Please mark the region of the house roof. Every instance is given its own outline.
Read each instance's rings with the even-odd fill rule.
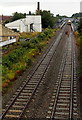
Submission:
[[[4,20],[3,21],[10,19],[12,16],[8,16],[0,15],[0,21]]]
[[[0,25],[0,36],[19,36],[19,33],[15,32],[12,30],[6,27],[1,24]]]

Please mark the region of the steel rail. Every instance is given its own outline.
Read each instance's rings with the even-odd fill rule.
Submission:
[[[73,52],[74,50],[73,45],[73,41],[71,40],[72,41],[71,48],[72,48],[71,53],[72,51],[71,56],[72,66],[71,71],[72,69],[72,73],[71,76],[72,74],[71,81],[71,87],[70,98],[70,102],[69,115],[70,120],[74,119],[73,118],[73,92],[74,88],[73,90],[74,80],[74,57]],[[71,39],[71,38],[70,37],[70,39]]]

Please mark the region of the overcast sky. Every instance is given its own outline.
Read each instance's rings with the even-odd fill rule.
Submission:
[[[40,9],[45,10],[50,10],[52,14],[53,13],[55,15],[59,14],[62,15],[66,15],[70,17],[73,13],[77,13],[80,12],[80,4],[81,0],[37,0],[39,1],[35,0],[0,0],[0,15],[12,15],[12,13],[17,12],[28,13],[30,11],[35,12],[37,8],[37,2],[40,2]]]

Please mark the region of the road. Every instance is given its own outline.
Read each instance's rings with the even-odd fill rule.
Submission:
[[[47,50],[46,50],[41,59],[33,69],[32,73],[30,73],[28,77],[26,77],[22,84],[17,90],[14,94],[11,99],[7,104],[5,109],[3,111],[3,118],[4,120],[7,119],[15,118],[18,120],[22,119],[20,118],[39,119],[43,119],[43,118],[52,120],[53,119],[62,120],[71,118],[70,119],[74,118],[75,119],[79,118],[79,111],[78,100],[77,93],[78,95],[77,88],[77,80],[76,61],[75,46],[75,42],[72,30],[71,29],[70,25],[65,25],[60,31],[58,34],[58,35],[52,42],[52,43]],[[66,33],[67,30],[68,32],[68,34],[64,34]]]

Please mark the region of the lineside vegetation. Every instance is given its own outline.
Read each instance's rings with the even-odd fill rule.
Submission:
[[[79,54],[80,52],[79,57],[80,69],[79,73],[80,75],[80,82],[82,82],[82,19],[81,17],[79,24],[78,31],[74,33],[76,38],[76,45],[77,45],[79,49]]]
[[[12,51],[2,57],[2,82],[3,92],[6,91],[6,90],[13,81],[16,80],[17,76],[21,74],[25,69],[29,68],[29,66],[31,66],[34,61],[35,60],[37,55],[41,54],[41,53],[43,49],[48,43],[52,36],[54,36],[56,31],[55,29],[51,29],[47,28],[43,31],[45,32],[40,33],[37,37],[35,37],[28,41],[22,41],[18,44],[20,45]]]

